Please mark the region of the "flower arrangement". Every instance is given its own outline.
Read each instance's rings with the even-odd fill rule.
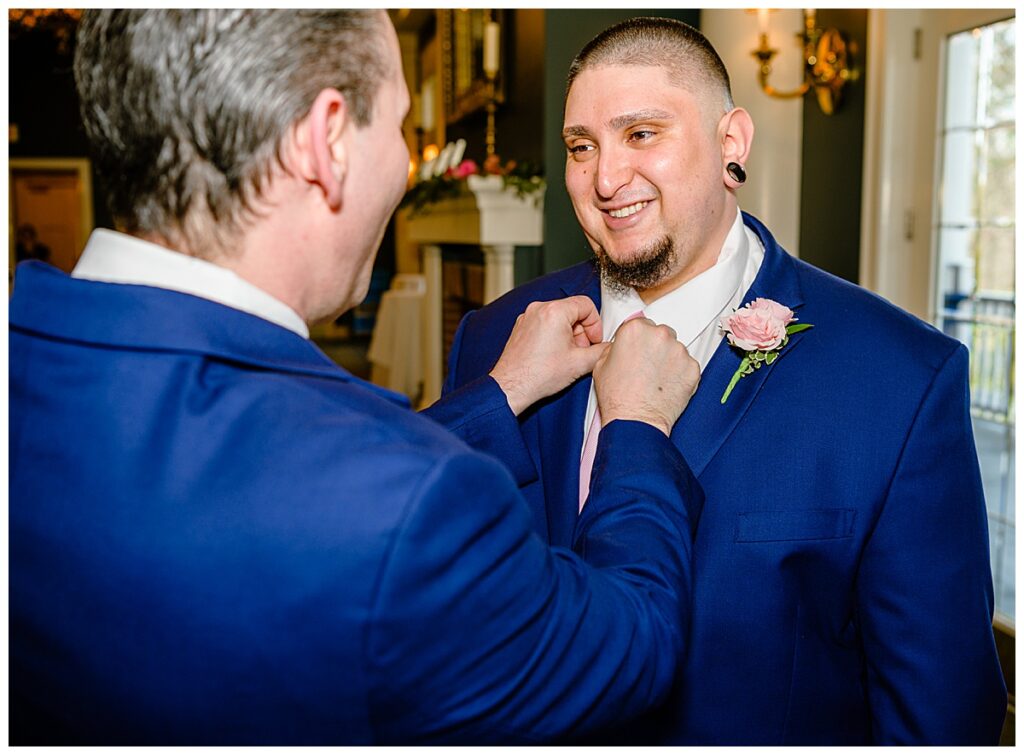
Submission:
[[[721,404],[725,403],[739,380],[765,365],[771,365],[779,357],[781,350],[788,344],[790,335],[811,328],[812,324],[796,323],[796,317],[791,309],[771,299],[758,298],[720,320],[720,327],[732,347],[744,352],[744,356],[721,398]]]
[[[433,203],[467,194],[467,177],[475,175],[493,175],[502,177],[503,189],[515,191],[518,197],[525,198],[532,195],[535,203],[539,197],[538,191],[546,185],[540,167],[530,162],[518,163],[514,160],[509,160],[503,164],[497,155],[491,155],[485,160],[482,170],[472,159],[465,159],[439,174],[420,179],[408,190],[400,203],[400,207],[411,207],[411,215],[416,215]]]

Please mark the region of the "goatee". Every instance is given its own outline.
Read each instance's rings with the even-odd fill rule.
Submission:
[[[617,262],[610,257],[604,248],[598,245],[595,251],[597,263],[603,279],[611,286],[620,290],[632,288],[640,291],[654,287],[665,280],[675,265],[676,253],[671,238],[665,237],[639,249],[625,262]]]

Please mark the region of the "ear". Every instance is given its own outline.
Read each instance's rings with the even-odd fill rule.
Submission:
[[[341,207],[342,191],[348,165],[348,150],[343,136],[350,123],[344,96],[335,88],[325,88],[319,92],[308,114],[295,125],[295,137],[296,159],[301,177],[311,184],[318,186],[331,210],[337,210]]]
[[[745,166],[750,154],[754,132],[753,122],[748,112],[742,108],[735,108],[723,116],[719,123],[718,133],[722,151],[722,169],[723,181],[729,189],[737,189],[741,184],[726,172],[726,166],[731,162],[737,163],[741,166]]]

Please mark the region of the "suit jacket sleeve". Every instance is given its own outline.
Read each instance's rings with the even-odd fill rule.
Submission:
[[[521,743],[570,738],[634,717],[666,697],[682,655],[691,587],[691,509],[684,501],[699,508],[701,493],[680,454],[662,434],[643,423],[616,421],[602,431],[602,443],[619,458],[621,473],[608,468],[595,481],[605,492],[593,505],[582,545],[590,565],[570,551],[549,548],[533,533],[529,512],[507,472],[492,460],[475,452],[450,456],[432,468],[410,504],[381,574],[366,641],[372,716],[381,742]]]
[[[961,346],[946,360],[924,398],[907,439],[887,499],[866,547],[858,577],[857,602],[866,655],[868,692],[876,744],[997,744],[1006,708],[1006,690],[998,664],[992,629],[993,595],[989,559],[986,512],[969,411],[966,349]]]
[[[517,419],[508,404],[506,396],[493,378],[485,374],[456,389],[456,374],[462,338],[471,314],[464,318],[457,331],[450,354],[448,374],[443,389],[442,398],[421,413],[442,425],[476,450],[492,455],[507,466],[519,486],[523,486],[537,479],[537,470],[524,439]]]

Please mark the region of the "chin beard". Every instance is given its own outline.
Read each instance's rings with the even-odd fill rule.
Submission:
[[[597,263],[604,280],[614,288],[621,290],[632,288],[642,291],[653,287],[667,279],[676,262],[676,254],[673,242],[670,237],[666,236],[639,249],[632,255],[630,260],[622,263],[617,262],[610,257],[604,248],[598,245],[595,251]]]

